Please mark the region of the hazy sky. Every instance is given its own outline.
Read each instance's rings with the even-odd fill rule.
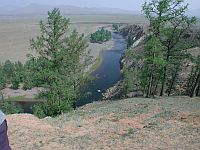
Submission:
[[[144,2],[144,0],[0,0],[0,6],[11,5],[24,6],[32,3],[50,5],[71,5],[85,7],[106,7],[115,8],[119,8],[127,10],[140,10],[141,8],[141,6]],[[200,0],[185,0],[186,2],[190,4],[189,10],[190,9],[199,9],[200,7]]]

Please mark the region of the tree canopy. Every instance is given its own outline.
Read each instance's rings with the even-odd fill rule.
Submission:
[[[30,71],[35,77],[35,79],[38,84],[37,86],[44,87],[46,90],[39,94],[41,99],[42,97],[45,101],[44,105],[40,107],[38,106],[35,107],[36,111],[46,115],[54,116],[63,112],[69,111],[75,104],[81,94],[79,92],[81,86],[86,82],[87,78],[84,73],[84,69],[87,67],[89,60],[90,62],[89,56],[86,52],[86,48],[87,46],[86,41],[83,35],[79,35],[78,32],[74,31],[69,35],[68,31],[69,27],[69,19],[67,19],[61,15],[59,9],[55,9],[48,13],[48,17],[47,22],[40,21],[40,32],[41,34],[34,39],[31,40],[31,49],[37,52],[39,56],[35,57],[30,55],[29,60]]]
[[[96,31],[96,32],[91,34],[90,39],[91,42],[94,43],[100,43],[108,41],[112,38],[112,35],[110,31],[106,30],[103,28],[99,29],[101,30]]]

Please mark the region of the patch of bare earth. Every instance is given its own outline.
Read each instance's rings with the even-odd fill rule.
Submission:
[[[14,150],[93,150],[98,150],[102,149],[109,150],[132,150],[136,149],[141,150],[159,150],[163,149],[176,150],[200,150],[200,99],[190,99],[185,97],[181,98],[139,99],[131,99],[112,102],[98,102],[84,106],[75,111],[61,115],[56,118],[39,119],[31,115],[26,114],[16,115],[11,115],[7,117],[9,129],[9,135],[10,143],[13,149]]]

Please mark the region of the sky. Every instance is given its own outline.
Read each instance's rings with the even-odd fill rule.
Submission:
[[[51,5],[55,6],[56,5],[70,5],[84,7],[101,7],[114,8],[118,8],[126,10],[141,10],[141,7],[145,0],[0,0],[0,7],[8,5],[23,6],[24,6],[28,5],[32,3],[36,4]],[[190,4],[189,9],[200,9],[200,0],[185,0],[186,2]]]

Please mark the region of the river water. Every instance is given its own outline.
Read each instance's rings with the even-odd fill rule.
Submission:
[[[112,49],[108,50],[103,50],[102,53],[103,60],[102,63],[97,70],[90,75],[96,78],[92,83],[89,83],[88,87],[86,90],[86,92],[90,92],[91,94],[86,98],[84,98],[77,102],[77,105],[78,107],[92,102],[95,101],[102,99],[102,93],[103,93],[109,88],[113,86],[121,79],[120,64],[120,60],[127,46],[126,41],[120,34],[114,33],[113,32],[112,37],[114,42],[114,46]]]
[[[112,37],[114,42],[114,47],[109,50],[103,50],[102,52],[102,56],[103,58],[102,63],[99,67],[98,69],[91,73],[91,76],[95,78],[95,80],[93,80],[93,82],[88,83],[87,87],[84,92],[90,92],[90,94],[85,98],[83,98],[77,102],[77,106],[79,107],[89,103],[91,103],[94,101],[99,101],[102,97],[102,93],[103,93],[109,88],[113,86],[121,79],[120,64],[120,60],[126,48],[127,44],[125,39],[124,38],[124,37],[117,33],[112,33]],[[32,113],[31,106],[32,106],[36,103],[34,102],[20,102],[20,106],[21,104],[23,108],[25,113]]]

